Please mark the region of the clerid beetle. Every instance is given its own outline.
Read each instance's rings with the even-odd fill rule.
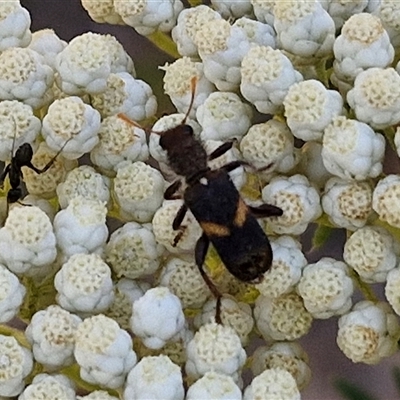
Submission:
[[[208,156],[202,144],[194,135],[192,127],[186,123],[188,111],[181,124],[171,129],[161,132],[153,132],[160,135],[160,145],[167,153],[168,162],[173,171],[184,178],[187,185],[183,195],[184,203],[178,212],[173,222],[173,229],[178,230],[188,209],[192,212],[204,232],[196,244],[195,253],[195,261],[203,277],[217,300],[217,309],[216,320],[220,323],[220,301],[221,295],[204,271],[203,267],[210,241],[214,247],[228,271],[238,279],[245,282],[259,281],[265,272],[270,268],[272,261],[272,250],[268,238],[256,219],[260,217],[281,216],[283,210],[273,205],[265,204],[258,207],[254,207],[246,205],[230,178],[229,172],[246,163],[239,161],[231,162],[218,169],[213,170],[208,167],[208,162],[222,155],[232,147],[232,142],[224,143]],[[181,181],[177,180],[167,188],[164,195],[165,199],[173,199],[181,185]],[[192,79],[192,97],[189,111],[193,103],[196,80]]]

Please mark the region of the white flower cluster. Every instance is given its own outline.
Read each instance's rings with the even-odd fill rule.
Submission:
[[[16,0],[0,1],[0,160],[6,163],[0,177],[0,320],[8,336],[0,329],[0,397],[115,400],[105,390],[116,390],[123,399],[230,399],[297,400],[311,379],[307,355],[296,341],[308,334],[315,319],[338,318],[337,346],[354,363],[374,364],[396,352],[400,331],[397,321],[400,311],[400,170],[394,159],[400,152],[400,65],[394,62],[400,42],[397,3],[388,1],[256,0],[211,0],[211,7],[195,1],[165,0],[80,0],[93,21],[132,27],[175,58],[158,67],[164,72],[164,91],[178,111],[155,121],[158,101],[150,85],[137,77],[132,58],[113,35],[87,32],[65,42],[51,29],[31,33],[29,12]],[[187,190],[198,179],[203,194],[216,185],[216,195],[196,198],[205,219],[190,210]],[[246,231],[249,214],[261,219],[270,212],[275,216],[259,222],[272,247]],[[224,167],[244,201],[215,184],[213,172]],[[243,282],[231,275],[251,260],[253,269],[263,268],[263,275],[253,282]],[[326,254],[329,232],[347,231],[342,251]],[[178,125],[190,125],[180,130],[203,147],[198,155],[184,142],[173,142]],[[78,397],[76,367],[82,381],[103,389]],[[383,285],[386,302],[376,300],[374,283]],[[173,161],[186,163],[193,175],[180,174]],[[166,130],[175,149],[174,157],[165,150]],[[225,267],[218,256],[229,255],[234,262]],[[216,211],[213,196],[227,204]],[[269,344],[255,349],[257,336]],[[18,317],[27,325],[24,333],[19,331]],[[353,296],[357,286],[367,300]],[[208,222],[218,215],[223,223]],[[36,374],[42,367],[50,374]],[[30,378],[33,363],[39,364]]]

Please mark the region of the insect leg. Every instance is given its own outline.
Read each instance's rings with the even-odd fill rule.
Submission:
[[[248,163],[244,161],[236,160],[237,161],[228,162],[230,163],[226,164],[219,169],[221,169],[225,170],[228,173],[237,168],[244,165],[249,165]]]
[[[178,180],[174,182],[165,190],[164,195],[164,199],[168,200],[172,200],[177,198],[179,197],[174,196],[181,186],[182,182],[179,180]]]
[[[276,206],[269,204],[263,204],[257,207],[249,206],[248,206],[253,215],[257,218],[269,217],[276,216],[280,216],[283,214],[283,210],[280,208]]]
[[[178,211],[177,214],[174,219],[172,226],[174,230],[179,230],[178,234],[175,237],[173,243],[173,247],[176,247],[183,235],[186,228],[186,227],[181,225],[184,218],[188,209],[186,205],[184,203]]]
[[[211,292],[216,299],[217,303],[216,304],[216,314],[215,319],[218,324],[222,324],[221,317],[221,299],[222,295],[214,284],[205,272],[203,266],[205,260],[209,245],[209,240],[207,236],[203,233],[201,237],[197,240],[195,251],[195,262],[199,269],[201,275]]]
[[[217,148],[209,155],[208,156],[208,160],[213,160],[219,157],[224,154],[232,148],[234,142],[233,141],[229,141],[229,142],[224,143]]]
[[[2,172],[0,176],[0,185],[2,188],[5,179],[11,168],[11,164],[12,163],[8,164],[7,165]]]

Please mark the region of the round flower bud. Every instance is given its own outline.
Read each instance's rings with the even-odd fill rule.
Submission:
[[[107,87],[100,93],[91,96],[91,103],[94,108],[98,110],[103,118],[122,113],[134,121],[140,121],[154,116],[157,110],[157,101],[151,87],[145,82],[135,78],[127,72],[111,73],[107,80]]]
[[[251,126],[247,133],[240,142],[240,150],[245,161],[246,161],[256,169],[269,174],[274,171],[287,172],[294,167],[296,161],[294,157],[294,140],[293,136],[288,128],[284,123],[272,119],[267,122]]]
[[[241,344],[240,339],[233,328],[212,322],[202,326],[200,328],[191,341],[187,344],[187,360],[185,368],[187,375],[191,378],[199,378],[208,372],[213,371],[231,376],[236,384],[240,379],[241,370],[246,360],[246,353]]]
[[[212,7],[218,12],[219,12],[224,19],[235,19],[246,16],[252,16],[252,6],[249,0],[238,1],[226,0],[211,0]]]
[[[85,104],[79,97],[73,96],[54,101],[50,106],[47,113],[43,119],[42,133],[48,146],[57,152],[63,145],[63,157],[70,159],[76,159],[91,151],[98,142],[98,132],[100,128],[100,113],[89,105]]]
[[[384,0],[377,3],[371,3],[374,5],[372,11],[369,4],[369,9],[374,15],[378,17],[390,38],[390,42],[396,49],[400,44],[400,40],[398,20],[399,8],[399,4],[395,1],[388,0]]]
[[[166,400],[184,400],[184,393],[183,380],[180,367],[172,362],[169,357],[162,355],[158,356],[150,356],[142,358],[132,370],[128,373],[124,394],[124,400],[139,399]]]
[[[0,353],[2,356],[2,361],[0,369],[1,372],[0,377],[0,396],[11,397],[19,395],[23,390],[25,385],[24,380],[31,372],[33,365],[32,353],[26,348],[21,346],[15,338],[11,336],[0,335]]]
[[[0,102],[0,161],[10,161],[16,150],[24,143],[28,143],[33,145],[41,129],[41,123],[40,119],[33,115],[33,111],[31,106],[22,103],[16,100],[6,100]]]
[[[29,105],[34,109],[38,109],[46,105],[51,101],[53,96],[52,87],[54,80],[54,71],[44,61],[41,55],[28,48],[12,47],[0,53],[0,100],[18,100]]]
[[[323,84],[317,80],[312,79],[294,84],[290,87],[287,94],[284,99],[283,104],[285,108],[285,112],[286,122],[294,136],[305,141],[314,140],[320,141],[323,135],[323,131],[333,118],[343,114],[343,98],[337,91],[331,90],[327,90]]]
[[[189,57],[183,57],[170,64],[166,63],[161,69],[165,70],[164,83],[164,91],[170,98],[179,113],[185,113],[189,111],[188,117],[195,118],[197,108],[207,99],[210,94],[216,90],[214,86],[204,75],[204,68],[202,63],[191,60]],[[192,81],[194,77],[196,79],[195,94],[194,100],[191,109],[189,110],[192,97]]]
[[[327,170],[333,174],[344,179],[351,180],[364,180],[368,178],[376,178],[382,171],[382,163],[384,155],[385,141],[382,135],[374,132],[367,124],[341,116],[333,119],[330,125],[327,126],[324,132],[322,154],[323,162]]]
[[[263,278],[260,283],[256,284],[256,288],[259,290],[260,294],[271,298],[275,298],[292,291],[300,279],[303,269],[307,264],[307,260],[301,250],[301,244],[289,236],[282,236],[277,239],[270,242],[273,252],[273,259],[272,264],[269,270],[265,272]]]
[[[104,245],[108,236],[108,229],[106,225],[106,219],[107,209],[104,203],[98,200],[87,199],[81,196],[76,196],[70,200],[69,205],[64,209],[58,212],[54,220],[54,228],[57,239],[57,245],[65,259],[74,254],[81,253],[87,254],[92,253],[102,253]]]
[[[77,312],[81,314],[90,315],[104,311],[110,306],[114,299],[113,284],[111,277],[111,271],[107,264],[96,254],[75,254],[70,257],[66,263],[64,263],[54,279],[54,285],[57,291],[57,301],[63,308],[72,312]]]
[[[349,311],[352,305],[352,301],[351,296],[353,295],[354,287],[353,282],[349,275],[349,269],[345,263],[328,257],[323,257],[316,263],[307,265],[303,270],[302,276],[297,287],[297,291],[303,299],[305,307],[314,318],[326,319],[336,315],[341,315]]]
[[[324,211],[328,216],[331,223],[338,227],[341,227],[349,230],[354,231],[364,226],[367,222],[372,213],[372,189],[369,182],[353,182],[334,177],[330,179],[326,183],[324,193],[322,197],[322,206]]]
[[[251,4],[253,5],[253,9],[256,19],[261,22],[270,25],[272,28],[274,20],[274,16],[273,9],[275,4],[275,0],[250,0]]]
[[[108,77],[112,73],[122,72],[135,73],[132,60],[115,37],[108,35],[103,35],[91,32],[87,32],[72,39],[62,52],[57,55],[55,65],[58,74],[56,79],[58,87],[65,93],[69,95],[96,94],[100,93],[106,90]]]
[[[105,260],[111,267],[117,277],[124,277],[132,279],[141,278],[148,275],[153,274],[158,270],[163,252],[163,247],[156,242],[151,224],[140,224],[133,222],[129,222],[113,232],[110,237],[105,249]]]
[[[397,350],[397,342],[400,332],[396,316],[391,312],[388,305],[382,302],[376,304],[370,301],[362,301],[354,306],[351,312],[340,317],[338,323],[337,344],[344,354],[355,363],[360,362],[367,364],[376,364],[386,357],[393,355]]]
[[[87,11],[91,19],[98,23],[105,23],[118,25],[122,25],[123,21],[120,15],[116,11],[114,5],[114,0],[81,0],[82,7]],[[87,399],[92,397],[81,397]],[[95,400],[94,396],[92,400]]]
[[[32,350],[35,360],[45,366],[47,370],[55,370],[74,364],[74,358],[73,354],[75,343],[75,334],[78,324],[82,321],[79,317],[68,312],[57,305],[52,305],[45,309],[35,313],[25,331],[27,339],[32,346]]]
[[[245,389],[243,400],[267,399],[294,400],[300,400],[301,396],[294,377],[286,370],[279,368],[272,368],[266,370],[262,373],[254,378],[250,385]]]
[[[97,390],[90,393],[85,396],[77,396],[77,400],[119,400],[119,398],[112,396],[107,392],[102,390]],[[101,1],[102,3],[104,2],[102,1]],[[93,0],[89,0],[91,1]]]
[[[206,5],[200,5],[198,6],[185,9],[180,12],[178,17],[176,26],[172,29],[171,36],[177,46],[178,51],[181,56],[198,57],[197,46],[194,41],[198,30],[207,22],[218,19],[221,19],[221,15]]]
[[[271,114],[278,113],[283,110],[283,101],[288,92],[289,88],[294,84],[303,80],[302,75],[294,69],[289,59],[279,50],[275,50],[271,47],[259,46],[253,45],[243,58],[240,71],[241,75],[240,91],[244,98],[254,105],[259,112],[267,114]]]
[[[170,253],[184,253],[193,252],[197,242],[202,233],[202,229],[194,217],[192,213],[188,210],[182,222],[181,227],[177,230],[173,230],[173,221],[183,204],[183,200],[176,199],[178,200],[165,200],[160,208],[155,213],[152,221],[154,234],[157,242],[163,245]]]
[[[140,298],[133,303],[131,322],[131,329],[134,334],[141,338],[146,347],[154,349],[158,349],[162,347],[169,341],[174,341],[179,339],[179,335],[184,328],[185,319],[180,301],[178,297],[171,293],[169,289],[165,287],[158,287],[149,290]]]
[[[99,173],[92,167],[87,165],[81,165],[68,173],[64,181],[64,182],[59,183],[56,190],[59,204],[61,208],[66,208],[71,200],[77,196],[81,196],[90,200],[96,200],[107,204],[110,199],[110,180]]]
[[[139,161],[122,166],[118,169],[117,174],[114,180],[114,192],[116,201],[120,208],[120,214],[124,220],[134,220],[141,223],[150,222],[156,212],[162,204],[165,184],[164,178],[158,170],[140,161]]]
[[[98,132],[99,136],[99,142],[93,149],[90,154],[90,159],[99,169],[109,176],[114,177],[119,168],[136,161],[146,161],[149,155],[149,151],[146,141],[146,134],[144,130],[115,115],[115,116],[106,117],[102,122]]]
[[[240,100],[239,96],[234,93],[228,92],[215,92],[210,94],[204,102],[198,108],[196,114],[197,119],[202,128],[200,136],[201,140],[220,140],[225,141],[233,139],[240,139],[247,131],[251,125],[252,112],[251,107]]]
[[[397,267],[389,271],[386,278],[385,293],[386,298],[393,309],[397,315],[400,315],[400,269],[397,264]]]
[[[280,368],[288,371],[296,381],[299,390],[301,390],[308,385],[311,379],[311,370],[308,364],[308,357],[306,353],[298,343],[294,342],[276,342],[269,347],[267,346],[262,346],[257,348],[253,355],[251,368],[254,375],[260,375],[264,370],[274,368]]]
[[[295,340],[307,334],[310,329],[313,320],[312,316],[306,309],[300,296],[293,292],[273,299],[261,295],[257,298],[254,311],[254,315],[257,327],[265,340],[273,340],[277,341],[288,340]]]
[[[320,58],[331,55],[334,41],[335,41],[335,27],[334,22],[330,15],[325,11],[320,2],[316,0],[310,1],[303,1],[291,0],[281,2],[279,1],[275,2],[274,11],[274,27],[277,33],[277,38],[282,49],[306,59]]]
[[[0,258],[5,265],[14,273],[35,277],[42,277],[48,273],[51,265],[57,257],[56,243],[56,239],[50,219],[42,210],[34,206],[29,207],[19,206],[11,208],[7,219],[3,228],[0,229]]]
[[[201,275],[198,267],[193,258],[183,258],[173,257],[168,259],[161,272],[159,279],[160,286],[168,287],[170,291],[180,299],[183,308],[200,308],[211,294],[207,285]]]
[[[54,399],[75,400],[76,396],[74,385],[71,380],[64,375],[61,374],[53,375],[43,373],[35,376],[30,385],[26,387],[22,394],[17,398],[20,400],[33,400],[50,398]]]
[[[147,36],[157,31],[164,32],[169,32],[175,26],[178,15],[183,10],[183,3],[179,0],[160,0],[155,2],[151,0],[145,0],[130,2],[125,1],[127,0],[114,0],[114,6],[115,10],[121,17],[124,23],[132,27],[141,35]]]
[[[235,297],[230,297],[224,296],[221,300],[220,308],[221,320],[223,325],[233,328],[241,340],[242,345],[248,344],[249,340],[249,336],[253,329],[254,325],[251,308],[248,304],[236,301]],[[198,328],[215,320],[216,310],[216,300],[211,298],[204,306],[200,314],[196,315],[194,321],[194,325]]]
[[[279,176],[272,179],[262,190],[262,198],[265,203],[272,204],[281,208],[284,211],[282,216],[269,219],[268,225],[275,233],[284,234],[301,235],[307,228],[309,223],[318,218],[322,213],[319,195],[317,191],[309,182],[307,178],[298,174],[288,178]]]
[[[374,190],[372,200],[372,207],[378,215],[380,220],[387,222],[390,225],[397,228],[400,227],[400,206],[398,203],[398,190],[400,193],[400,179],[398,175],[390,174],[379,181]]]
[[[335,24],[336,31],[339,31],[345,22],[353,15],[361,13],[370,6],[368,0],[355,0],[350,2],[330,2],[322,5],[333,19]]]
[[[188,389],[186,397],[186,400],[242,400],[242,394],[240,389],[234,381],[231,376],[219,373],[214,371],[207,372],[192,385]]]
[[[132,349],[132,343],[130,335],[125,330],[121,329],[115,321],[103,315],[99,315],[87,318],[78,326],[75,336],[75,345],[74,354],[77,362],[80,368],[80,376],[87,382],[109,388],[116,389],[121,387],[124,383],[128,372],[133,368],[137,361],[136,353]]]
[[[365,282],[369,283],[382,282],[386,280],[387,273],[396,266],[400,248],[397,242],[387,230],[382,227],[376,227],[366,226],[355,231],[346,242],[344,247],[343,256],[344,261],[359,274],[360,278]]]
[[[26,293],[26,287],[19,282],[18,277],[11,272],[4,266],[0,264],[0,285],[1,289],[0,298],[0,323],[6,323],[12,320],[18,313],[23,300]]]

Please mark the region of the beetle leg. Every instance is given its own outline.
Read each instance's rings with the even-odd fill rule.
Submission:
[[[174,182],[165,190],[164,195],[164,199],[169,200],[171,200],[179,198],[180,197],[174,196],[175,194],[179,189],[181,187],[182,181],[178,180]]]
[[[269,217],[276,216],[280,216],[283,214],[283,210],[280,208],[276,206],[269,204],[263,204],[257,207],[249,206],[248,206],[253,215],[257,218]]]

